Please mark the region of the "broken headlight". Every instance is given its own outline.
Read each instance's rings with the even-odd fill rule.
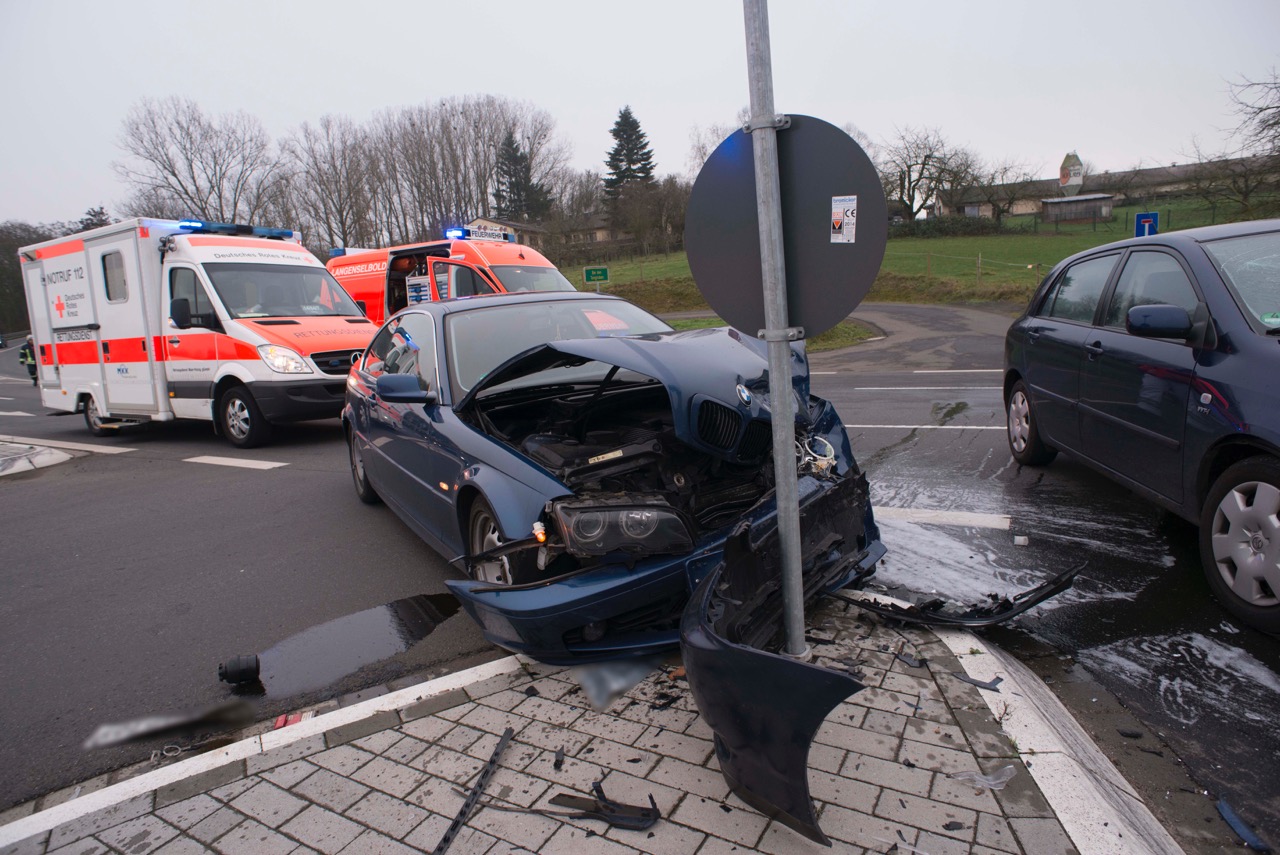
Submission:
[[[654,554],[688,552],[694,545],[688,527],[682,517],[661,498],[622,496],[615,499],[595,499],[587,501],[569,501],[554,503],[553,510],[565,543],[566,551],[577,556],[598,556],[617,551]]]

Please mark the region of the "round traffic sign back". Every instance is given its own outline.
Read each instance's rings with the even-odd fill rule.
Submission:
[[[882,262],[888,233],[887,208],[879,176],[869,157],[847,133],[825,121],[807,116],[790,116],[790,127],[777,132],[779,172],[789,326],[803,326],[806,337],[816,336],[841,322],[869,292]],[[695,180],[687,211],[685,244],[694,281],[710,306],[729,324],[752,336],[766,327],[753,151],[751,137],[741,129],[719,144]]]

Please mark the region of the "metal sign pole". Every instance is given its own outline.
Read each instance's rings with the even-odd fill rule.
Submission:
[[[776,131],[786,121],[775,114],[767,10],[767,0],[744,0],[751,115],[748,128],[751,133],[754,155],[766,329],[759,333],[768,345],[769,378],[776,496],[781,552],[786,653],[793,656],[805,656],[803,596],[797,474],[795,464],[795,409],[791,377],[790,341],[804,337],[802,330],[788,328],[787,300]]]

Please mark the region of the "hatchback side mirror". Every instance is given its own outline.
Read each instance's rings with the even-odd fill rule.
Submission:
[[[1192,331],[1192,321],[1187,311],[1180,307],[1162,304],[1150,304],[1132,307],[1127,314],[1126,326],[1129,332],[1139,337],[1188,339]]]

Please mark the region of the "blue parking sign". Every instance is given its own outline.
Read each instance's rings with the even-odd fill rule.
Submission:
[[[1135,237],[1142,237],[1158,234],[1159,217],[1158,212],[1143,212],[1135,215]]]

